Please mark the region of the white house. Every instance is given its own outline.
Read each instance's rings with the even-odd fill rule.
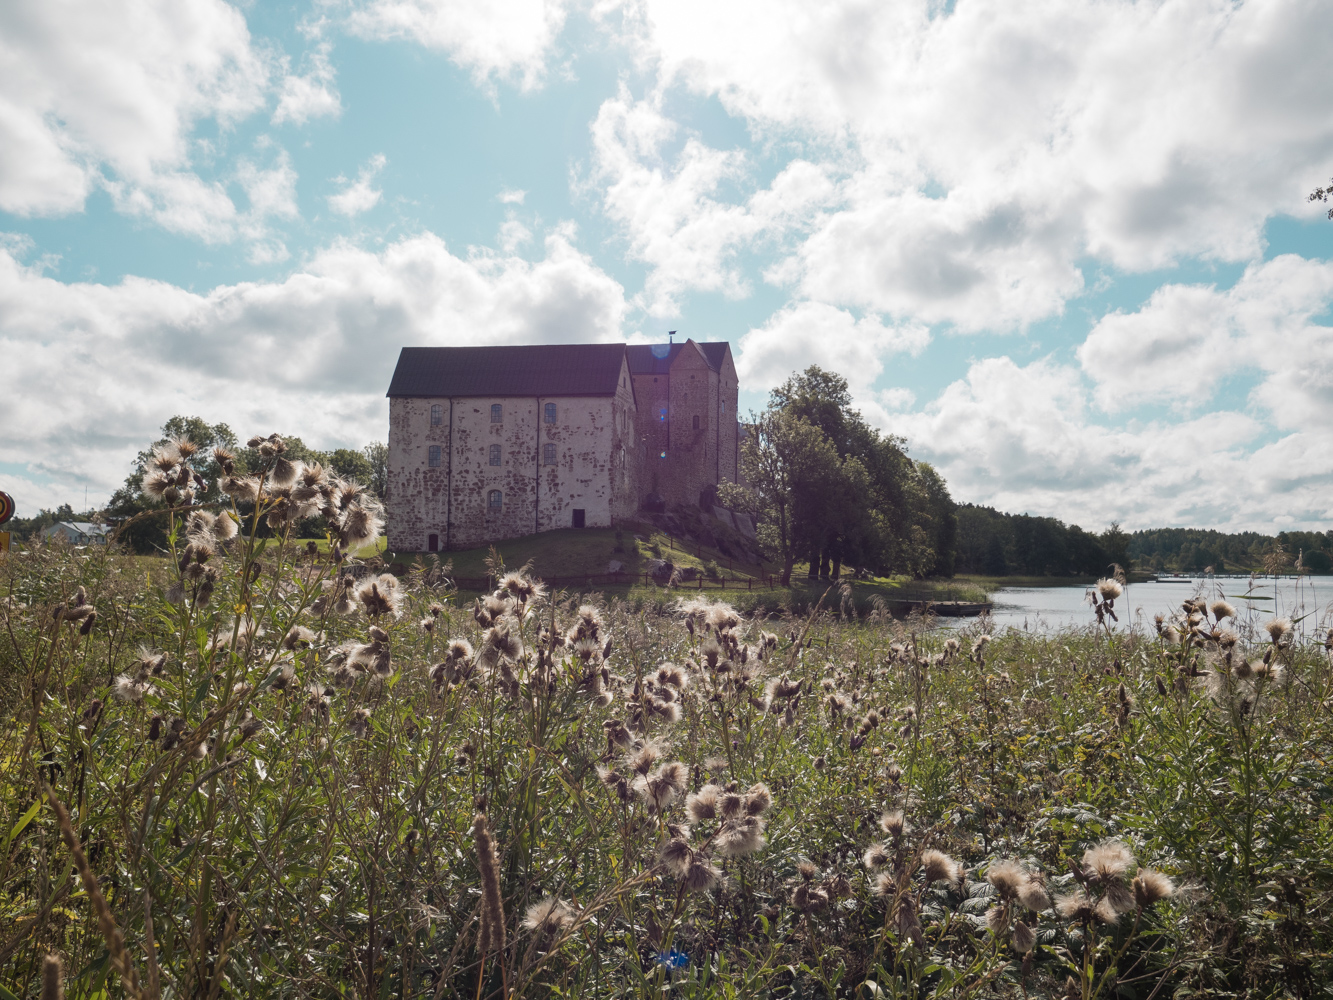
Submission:
[[[44,538],[62,537],[72,545],[106,545],[112,531],[108,526],[86,522],[58,522],[42,531]]]

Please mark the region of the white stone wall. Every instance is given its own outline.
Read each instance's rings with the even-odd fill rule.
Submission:
[[[638,504],[638,469],[629,445],[634,435],[633,393],[626,370],[616,397],[391,398],[390,408],[389,463],[389,545],[395,551],[426,551],[431,533],[437,535],[439,548],[471,548],[493,541],[574,525],[574,510],[583,510],[585,527],[610,527],[614,518],[632,515]],[[441,446],[441,467],[428,468],[430,445]],[[442,405],[442,423],[433,427],[430,422],[431,404]],[[545,403],[556,405],[556,423],[544,422]],[[545,465],[545,444],[555,444],[555,464]],[[502,405],[502,421],[491,423],[491,404]],[[503,500],[498,511],[489,504],[493,490],[500,490]],[[500,465],[490,465],[491,446],[500,447]]]
[[[428,549],[428,535],[436,533],[441,550],[446,544],[448,508],[449,442],[450,401],[446,399],[415,399],[392,397],[390,401],[390,420],[388,466],[388,501],[389,513],[387,529],[389,547],[396,551],[424,551]],[[439,468],[428,468],[429,448],[432,444],[441,447],[441,464]],[[430,425],[431,404],[442,405],[442,422],[437,426]]]

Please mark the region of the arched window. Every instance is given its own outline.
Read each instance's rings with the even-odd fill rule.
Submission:
[[[433,404],[431,407],[430,422],[432,426],[437,426],[442,424],[443,416],[443,408],[441,404]]]
[[[501,465],[501,448],[499,444],[494,444],[489,446],[489,465],[497,467]]]
[[[557,464],[557,451],[555,443],[546,443],[543,447],[543,464],[547,466],[553,466]]]
[[[700,418],[697,414],[692,417],[692,430],[700,430]]]
[[[431,445],[428,449],[428,465],[432,468],[437,468],[441,466],[441,447],[438,445]]]
[[[493,511],[497,511],[502,509],[503,501],[503,496],[501,490],[491,490],[488,494],[488,508]]]
[[[544,405],[544,422],[548,424],[555,424],[557,421],[557,403],[549,402]]]
[[[501,404],[497,403],[491,405],[490,412],[490,422],[494,424],[502,423],[503,409]]]

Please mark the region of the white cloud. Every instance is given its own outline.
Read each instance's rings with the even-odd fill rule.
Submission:
[[[904,387],[893,387],[880,391],[877,395],[878,402],[888,411],[900,411],[909,409],[916,403],[916,394],[911,390]]]
[[[212,117],[223,129],[262,106],[269,73],[252,46],[243,15],[222,0],[153,0],[128,6],[68,0],[45,3],[0,4],[0,209],[20,215],[58,215],[81,210],[93,187],[106,183],[120,209],[153,216],[172,230],[213,234],[234,209],[221,186],[207,183],[190,171],[190,138],[196,122]]]
[[[368,211],[378,204],[382,196],[382,191],[373,186],[373,181],[386,164],[386,157],[382,154],[375,154],[361,170],[356,181],[349,181],[343,176],[334,181],[345,186],[341,192],[328,198],[330,206],[336,213],[352,216]]]
[[[336,74],[330,60],[331,44],[324,42],[318,45],[309,56],[309,71],[302,75],[284,73],[278,104],[271,119],[273,125],[289,122],[299,125],[318,117],[338,117],[341,113],[341,99],[335,84]]]
[[[897,353],[919,354],[930,341],[930,331],[921,325],[887,326],[875,316],[856,317],[827,303],[803,302],[786,307],[773,315],[763,326],[749,331],[740,339],[737,372],[747,390],[767,390],[783,382],[794,372],[816,365],[845,377],[854,396],[871,399],[870,388],[883,371],[885,357]]]
[[[346,22],[353,32],[368,38],[405,38],[447,54],[452,61],[471,72],[478,85],[487,85],[497,78],[516,81],[525,91],[539,86],[546,74],[546,61],[566,19],[565,3],[560,0],[369,0],[353,9]]]
[[[1315,424],[1333,426],[1333,326],[1318,321],[1333,305],[1333,264],[1286,255],[1249,267],[1231,289],[1220,290],[1213,286],[1162,285],[1142,308],[1132,313],[1116,312],[1099,320],[1079,350],[1079,359],[1087,375],[1096,382],[1098,404],[1111,413],[1141,403],[1165,403],[1184,409],[1209,403],[1221,381],[1241,374],[1259,378],[1252,401],[1267,410],[1278,428],[1297,429]]]
[[[1333,21],[1310,0],[1169,0],[1152,4],[1090,0],[964,0],[946,12],[932,0],[869,5],[859,0],[758,0],[721,4],[699,0],[645,0],[628,8],[626,39],[657,79],[654,108],[673,86],[714,98],[748,125],[769,158],[789,158],[837,184],[834,194],[795,206],[781,229],[784,253],[767,274],[806,298],[969,330],[1018,328],[1058,313],[1083,287],[1079,264],[1090,257],[1129,270],[1163,267],[1188,256],[1247,262],[1260,253],[1264,220],[1281,213],[1312,214],[1302,195],[1333,172],[1333,75],[1326,73]],[[744,294],[744,275],[727,265],[734,255],[774,236],[773,209],[754,219],[753,160],[690,140],[666,157],[672,123],[651,120],[637,133],[623,93],[602,108],[615,144],[598,137],[608,214],[625,230],[634,254],[651,266],[648,302],[666,302],[687,287]]]
[[[734,299],[746,296],[750,288],[737,257],[742,248],[763,237],[776,238],[828,198],[833,188],[821,171],[799,160],[791,164],[765,189],[738,204],[717,196],[725,185],[744,181],[751,167],[744,151],[721,151],[708,147],[696,136],[687,136],[672,159],[665,148],[677,140],[680,130],[651,99],[635,102],[623,84],[617,97],[604,102],[592,127],[594,158],[592,182],[602,187],[604,211],[628,234],[630,256],[652,266],[638,304],[656,316],[678,316],[680,296],[691,290],[716,291]]]
[[[889,416],[883,426],[907,437],[914,454],[937,463],[956,500],[983,503],[1004,510],[1054,516],[1098,531],[1115,519],[1130,528],[1183,525],[1272,532],[1286,527],[1323,528],[1333,511],[1328,498],[1333,484],[1333,423],[1310,424],[1286,434],[1275,434],[1267,415],[1218,410],[1188,420],[1136,422],[1121,428],[1108,427],[1090,419],[1088,393],[1077,369],[1042,360],[1021,367],[1006,356],[972,363],[965,377],[953,383],[919,412]]]
[[[17,496],[28,514],[64,489],[72,503],[88,481],[103,496],[122,481],[133,457],[172,413],[196,413],[211,421],[226,421],[241,435],[276,429],[298,434],[315,446],[357,445],[386,435],[387,411],[383,396],[401,345],[558,342],[617,339],[626,309],[623,290],[560,232],[546,237],[544,258],[535,262],[489,252],[458,258],[433,234],[404,239],[375,254],[344,243],[330,246],[282,283],[248,282],[197,294],[167,283],[133,277],[113,286],[55,281],[0,250],[0,355],[6,359],[6,392],[0,395],[0,426],[6,427],[6,461],[25,465],[27,471],[5,479],[49,484],[37,497]]]
[[[524,203],[527,191],[520,189],[505,189],[500,192],[497,199],[504,204],[521,205]]]

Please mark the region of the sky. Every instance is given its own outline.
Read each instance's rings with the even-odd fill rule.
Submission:
[[[170,415],[197,415],[247,436],[280,431],[323,449],[386,439],[386,388],[401,346],[666,340],[666,334],[732,342],[744,410],[762,408],[771,388],[812,363],[844,375],[865,418],[941,469],[956,500],[1060,518],[1092,530],[1176,525],[1262,531],[1333,528],[1333,223],[1309,192],[1333,179],[1333,18],[1318,0],[1030,0],[324,0],[230,3],[220,0],[20,0],[0,5],[0,484],[20,510],[102,504]]]

